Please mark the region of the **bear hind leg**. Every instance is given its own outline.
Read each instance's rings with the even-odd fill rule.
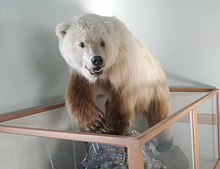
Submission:
[[[106,116],[107,126],[109,129],[108,134],[125,135],[127,135],[131,124],[132,118],[132,113],[131,115],[130,111],[126,111],[118,99],[117,101],[113,100],[115,101],[107,101],[106,104]]]
[[[152,101],[151,102],[145,115],[146,115],[148,122],[149,126],[151,127],[163,120],[170,115],[170,105],[169,100],[166,100],[156,99]],[[157,148],[158,151],[163,152],[168,150],[172,147],[173,143],[173,139],[172,130],[173,129],[169,128],[165,130],[157,136],[158,145]]]

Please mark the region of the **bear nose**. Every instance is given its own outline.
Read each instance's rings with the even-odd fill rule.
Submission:
[[[101,66],[103,63],[103,58],[100,56],[94,56],[91,60],[92,64],[96,66]]]

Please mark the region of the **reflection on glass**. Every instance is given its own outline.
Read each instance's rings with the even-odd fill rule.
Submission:
[[[11,134],[4,134],[0,133],[0,145],[5,145],[0,147],[0,153],[5,155],[0,157],[0,168],[3,169],[68,169],[128,169],[127,154],[127,149],[123,147],[117,146],[94,143],[90,143],[59,139],[39,138],[41,137],[26,136]]]
[[[210,98],[204,103],[198,107],[198,132],[199,158],[200,168],[202,169],[213,168],[215,165],[218,159],[218,151],[217,128],[216,103],[216,99],[214,98]]]
[[[40,113],[35,114],[12,120],[1,123],[1,124],[6,125],[21,127],[28,127],[42,129],[58,130],[63,131],[73,131],[77,132],[80,131],[80,128],[78,124],[72,119],[68,113],[65,108],[61,107],[63,108],[52,109],[54,110],[47,111]]]
[[[3,169],[59,169],[64,168],[68,169],[69,168],[74,169],[81,156],[84,156],[83,151],[77,151],[74,149],[75,145],[74,146],[75,142],[66,140],[51,139],[35,137],[18,135],[10,134],[0,134],[0,145],[5,145],[0,147],[0,154],[4,154],[4,156],[1,156],[0,163],[0,168]],[[77,152],[77,159],[74,157]],[[78,144],[77,146],[79,149],[80,147]]]
[[[73,169],[98,168],[109,169],[127,169],[129,162],[127,156],[127,148],[94,143],[88,143],[64,140],[43,138],[0,133],[0,154],[2,154],[0,160],[0,169],[7,169]],[[142,150],[145,169],[151,169],[156,168],[165,169],[192,169],[194,164],[193,160],[192,129],[192,113],[188,113],[185,117],[176,122],[171,126],[173,135],[173,145],[169,150],[165,150],[170,146],[166,142],[158,144],[158,136],[149,141],[144,145]],[[213,168],[218,159],[217,130],[216,106],[217,102],[215,97],[208,100],[197,108],[198,114],[198,139],[199,161],[199,168],[204,169]],[[79,127],[69,117],[64,108],[54,109],[54,110],[1,123],[5,125],[28,127],[66,131],[78,131]],[[137,131],[133,131],[132,136],[137,136],[143,131],[136,127]]]
[[[165,142],[160,144],[159,145],[157,139],[159,135],[160,138],[161,133],[157,136],[151,140],[146,143],[143,148],[143,150],[145,153],[143,156],[144,160],[145,168],[149,168],[151,169],[155,168],[168,169],[172,168],[173,169],[186,169],[190,168],[191,169],[193,168],[192,157],[192,153],[191,132],[190,114],[188,114],[188,115],[178,121],[172,125],[170,130],[172,131],[173,135],[173,144],[170,148],[170,146],[169,142]]]

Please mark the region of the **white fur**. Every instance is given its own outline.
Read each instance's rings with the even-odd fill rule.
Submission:
[[[159,63],[153,58],[149,52],[130,32],[123,23],[114,17],[105,17],[92,14],[87,14],[83,16],[75,18],[72,22],[65,24],[59,24],[56,29],[56,33],[59,39],[59,48],[63,57],[74,71],[82,75],[92,83],[99,81],[104,82],[109,81],[114,89],[122,88],[124,95],[129,98],[132,110],[136,108],[136,104],[144,101],[144,105],[148,106],[150,101],[155,97],[155,90],[161,91],[161,93],[165,92],[164,97],[168,97],[167,83],[165,75]],[[95,55],[101,55],[104,60],[104,70],[102,75],[98,77],[92,76],[85,66],[91,68],[92,66],[90,59]],[[105,46],[103,49],[99,44],[100,40],[105,40]],[[86,46],[83,49],[79,47],[79,42],[85,42]]]

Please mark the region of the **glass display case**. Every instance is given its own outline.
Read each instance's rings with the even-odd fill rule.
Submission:
[[[0,168],[3,169],[62,169],[91,169],[95,168],[130,169],[164,169],[208,169],[219,168],[220,139],[219,114],[220,109],[219,104],[219,90],[212,88],[193,88],[171,87],[172,114],[167,118],[156,125],[150,128],[145,127],[143,118],[139,117],[137,118],[129,136],[99,134],[84,132],[70,117],[66,111],[64,102],[56,103],[49,105],[32,108],[21,111],[0,115]],[[157,136],[169,129],[172,131],[173,139],[173,146],[168,150],[160,151],[156,143]]]

